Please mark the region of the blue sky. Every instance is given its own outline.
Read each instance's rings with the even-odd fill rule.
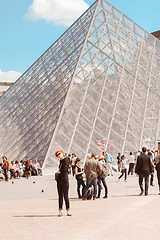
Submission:
[[[0,81],[15,81],[23,72],[27,70],[34,61],[57,39],[78,16],[82,14],[84,10],[95,1],[90,0],[0,0],[0,29],[1,33],[0,44]],[[109,0],[109,2],[149,32],[160,30],[160,13],[159,15],[160,4],[160,0],[136,0],[132,1],[126,0]]]

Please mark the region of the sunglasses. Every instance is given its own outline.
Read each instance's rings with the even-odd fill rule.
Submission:
[[[60,151],[57,155],[57,158],[61,153]]]

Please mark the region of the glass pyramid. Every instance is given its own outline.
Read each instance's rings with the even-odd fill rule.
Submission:
[[[44,170],[50,169],[58,165],[54,155],[55,150],[59,148],[69,153],[75,153],[84,160],[89,152],[97,152],[107,150],[114,156],[119,152],[124,153],[135,151],[144,145],[152,149],[156,149],[159,138],[160,95],[158,91],[160,84],[160,41],[104,0],[98,0],[32,65],[0,99],[0,153],[8,156],[9,160],[20,159],[26,155],[31,159],[37,159],[44,162]]]

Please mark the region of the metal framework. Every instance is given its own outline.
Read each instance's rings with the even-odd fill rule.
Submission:
[[[53,152],[58,148],[62,148],[65,152],[74,153],[85,159],[88,152],[98,152],[106,149],[115,155],[119,152],[135,151],[143,145],[153,149],[157,148],[157,143],[159,134],[160,94],[158,90],[160,86],[160,41],[146,31],[106,1],[97,0],[35,63],[34,63],[0,99],[0,126],[1,130],[0,143],[1,154],[5,154],[12,159],[19,159],[28,154],[30,158],[44,161],[44,169],[50,169],[57,165]]]

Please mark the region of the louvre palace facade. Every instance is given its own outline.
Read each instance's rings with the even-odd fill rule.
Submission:
[[[97,153],[107,149],[114,157],[119,152],[124,153],[135,151],[143,146],[153,149],[157,149],[157,144],[159,140],[160,120],[160,41],[114,7],[105,0],[97,0],[92,5],[51,47],[9,88],[7,92],[0,97],[0,152],[1,156],[5,154],[9,160],[21,160],[27,155],[30,159],[44,162],[43,166],[46,170],[58,166],[54,154],[56,149],[62,149],[67,153],[75,153],[84,160],[89,152]]]

